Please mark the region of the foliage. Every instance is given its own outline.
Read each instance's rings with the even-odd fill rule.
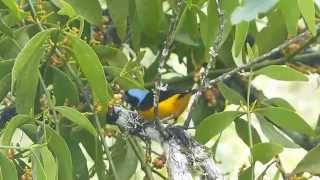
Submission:
[[[131,88],[140,88],[151,89],[157,79],[159,62],[173,23],[177,23],[173,33],[173,43],[169,48],[170,53],[177,56],[177,61],[187,74],[181,75],[180,70],[170,63],[164,63],[163,82],[178,89],[188,89],[201,82],[200,71],[205,63],[210,63],[210,49],[219,37],[219,23],[218,4],[214,0],[48,0],[0,0],[0,121],[1,126],[0,143],[0,179],[56,179],[66,180],[75,179],[89,179],[95,176],[99,179],[128,179],[138,172],[144,171],[147,178],[168,176],[166,172],[154,169],[159,167],[141,158],[146,150],[142,149],[143,141],[135,137],[128,137],[116,127],[106,123],[106,113],[111,105],[123,104],[121,97],[122,92]],[[213,79],[238,68],[237,73],[226,76],[210,87],[203,90],[200,99],[191,111],[197,142],[208,145],[220,134],[212,149],[216,149],[219,145],[220,136],[227,127],[234,125],[238,136],[251,151],[249,168],[240,171],[239,179],[253,178],[257,161],[267,165],[265,171],[272,165],[286,178],[303,176],[306,171],[312,176],[319,175],[319,132],[309,125],[284,98],[269,99],[252,85],[252,80],[261,75],[280,81],[309,81],[306,72],[320,73],[318,48],[309,48],[317,44],[318,27],[316,23],[319,13],[319,1],[307,0],[222,0],[223,24],[222,41],[214,67],[208,74],[209,80]],[[309,151],[292,172],[285,172],[279,157],[279,153],[285,153],[284,148],[300,148]],[[19,128],[23,133],[25,138],[31,140],[31,144],[26,145],[13,137]],[[297,41],[278,47],[291,37],[299,37]],[[154,173],[149,174],[145,167],[153,166]],[[159,153],[154,153],[151,158],[159,160]],[[267,57],[257,63],[253,61],[260,57]],[[236,106],[232,111],[228,110],[230,104]],[[169,54],[168,62],[176,61]],[[299,32],[306,32],[304,36],[298,36]],[[307,57],[316,55],[317,60]],[[250,66],[240,69],[245,64]]]

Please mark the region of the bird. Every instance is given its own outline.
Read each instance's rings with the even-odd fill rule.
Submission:
[[[158,109],[159,111],[159,119],[163,119],[167,118],[174,119],[180,116],[188,106],[188,103],[194,91],[186,91],[176,90],[170,89],[172,90],[160,90],[159,103]],[[143,89],[139,89],[133,88],[126,91],[124,98],[126,102],[139,112],[143,119],[148,120],[155,120],[156,116],[154,112],[154,99],[153,92]]]

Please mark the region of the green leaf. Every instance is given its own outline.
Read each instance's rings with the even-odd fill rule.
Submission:
[[[285,22],[281,20],[282,18],[280,11],[273,11],[268,17],[268,23],[266,27],[262,29],[263,30],[256,34],[256,44],[258,47],[258,52],[261,54],[267,53],[277,46],[281,44],[287,40],[287,30]]]
[[[280,10],[286,24],[289,36],[294,36],[297,34],[298,26],[298,21],[300,17],[300,13],[298,5],[297,0],[280,0],[279,5]]]
[[[294,107],[288,102],[285,99],[281,98],[270,98],[272,99],[267,99],[265,102],[271,105],[276,107],[280,107],[293,111],[295,111]]]
[[[135,0],[136,10],[137,15],[141,30],[145,35],[146,36],[150,38],[155,38],[159,32],[160,27],[161,19],[163,15],[162,6],[162,1],[160,0],[151,0],[153,1],[147,0]]]
[[[293,173],[301,173],[308,172],[312,174],[319,174],[320,172],[320,163],[319,159],[320,153],[320,145],[319,145],[314,148],[310,150],[298,164],[294,170],[293,169]]]
[[[264,75],[269,77],[273,79],[287,81],[308,81],[308,78],[302,73],[298,71],[286,66],[276,65],[271,65],[254,72],[255,75]]]
[[[78,15],[80,15],[90,23],[93,24],[97,25],[101,24],[102,20],[102,10],[100,4],[98,0],[89,0],[91,1],[85,0],[64,0],[71,5]],[[61,4],[60,7],[62,7]]]
[[[111,155],[120,179],[130,179],[130,178],[136,171],[136,170],[138,163],[138,159],[128,141],[121,138],[117,138],[116,144],[112,146],[110,150],[111,150]]]
[[[186,8],[181,16],[181,19],[177,27],[175,38],[175,40],[184,44],[192,46],[198,46],[199,44],[198,39],[199,41],[200,33],[198,29],[198,28],[196,12],[192,9],[190,9]]]
[[[88,119],[78,111],[73,108],[65,106],[58,106],[54,108],[57,112],[61,113],[61,115],[65,117],[74,123],[85,129],[89,132],[94,136],[98,135],[93,125],[91,124],[89,119]]]
[[[13,38],[13,33],[9,26],[5,23],[5,22],[1,17],[0,22],[0,31],[4,33],[6,35],[12,38]]]
[[[203,42],[206,47],[206,48],[210,48],[213,44],[215,37],[217,37],[219,19],[218,18],[216,4],[213,0],[209,0],[208,2],[207,11],[207,15],[200,10],[199,8],[198,13],[200,20],[200,27],[201,37]],[[224,14],[224,30],[223,41],[226,39],[230,32],[232,28],[231,24],[230,19],[231,14],[235,8],[238,4],[238,0],[225,0],[220,2],[221,4],[221,8]]]
[[[0,152],[0,179],[7,180],[18,180],[18,176],[17,171],[14,164],[8,159],[7,158],[4,154]]]
[[[54,76],[53,79],[53,87],[54,87],[53,91],[56,101],[56,105],[64,105],[67,101],[67,104],[71,106],[76,105],[78,105],[80,100],[79,99],[79,94],[78,89],[74,82],[69,78],[67,74],[60,70],[56,68],[52,67],[51,69]]]
[[[314,0],[296,0],[298,1],[298,5],[301,13],[307,25],[310,32],[314,35],[316,35],[316,26],[315,11]]]
[[[283,151],[283,147],[281,145],[269,143],[261,143],[253,146],[252,150],[251,150],[254,162],[255,161],[259,161],[264,164],[270,161],[273,157],[277,155]]]
[[[107,3],[108,9],[111,15],[112,19],[115,24],[117,33],[118,34],[120,39],[123,41],[126,35],[127,27],[127,20],[129,13],[129,0],[107,0]]]
[[[57,160],[58,164],[58,179],[69,180],[73,180],[73,173],[72,175],[73,169],[71,155],[71,154],[66,143],[63,138],[56,133],[52,128],[48,127],[46,127],[46,133],[48,142],[48,146],[51,152],[53,153]]]
[[[240,102],[246,102],[246,101],[238,92],[224,84],[225,83],[220,82],[219,84],[218,82],[218,87],[220,91],[224,97],[226,99],[230,102],[228,103],[239,105],[242,103]]]
[[[256,18],[259,14],[267,12],[277,4],[278,0],[262,0],[264,1],[258,0],[246,0],[245,2],[244,0],[244,5],[235,9],[231,16],[231,20],[232,24],[238,24],[243,21],[250,21]]]
[[[43,148],[39,149],[42,158],[43,166],[44,170],[47,177],[47,180],[56,180],[58,175],[58,173],[57,168],[58,168],[56,163],[54,157],[47,147],[41,147]]]
[[[32,152],[31,154],[32,170],[32,176],[34,179],[41,180],[47,180],[47,179],[44,169],[40,160],[41,157],[40,156],[39,150],[36,149],[31,151]]]
[[[250,180],[255,179],[254,177],[254,173],[252,173],[252,166],[249,167],[243,171],[241,173],[240,171],[239,180]]]
[[[207,117],[202,121],[201,122],[196,129],[196,134],[195,136],[198,141],[203,144],[210,140],[213,137],[224,130],[233,120],[240,116],[241,116],[242,112],[234,111],[224,111],[226,112],[216,113],[211,115]]]
[[[1,79],[6,75],[11,72],[12,68],[14,64],[14,61],[12,60],[4,60],[0,61],[0,79]]]
[[[91,47],[84,41],[78,38],[79,37],[69,36],[72,40],[72,51],[76,60],[77,60],[83,73],[87,79],[88,81],[94,96],[95,103],[99,104],[103,109],[102,111],[105,111],[107,106],[108,101],[110,98],[110,94],[108,93],[110,88],[105,77],[103,68],[101,63],[97,55]]]
[[[105,67],[106,73],[111,75],[120,86],[122,89],[127,90],[131,88],[138,88],[142,89],[145,87],[141,83],[134,79],[133,79],[132,75],[127,72],[122,72],[122,69],[116,67],[108,66],[109,67]]]
[[[16,101],[15,99],[16,104],[17,112],[22,114],[26,114],[33,113],[35,97],[39,78],[38,76],[39,70],[40,61],[44,54],[45,48],[45,44],[50,34],[51,30],[46,30],[36,34],[31,40],[28,41],[28,42],[18,55],[12,70],[12,86],[13,92],[16,97]]]
[[[304,119],[294,112],[283,108],[275,107],[266,107],[268,108],[257,109],[256,112],[266,117],[276,124],[282,128],[294,131],[308,135],[312,136],[315,134],[313,129],[304,121]]]
[[[128,61],[127,57],[121,49],[115,48],[110,46],[102,45],[96,45],[98,46],[94,46],[94,49],[97,54],[101,60],[102,64],[107,64],[111,66],[115,66],[120,68],[124,67],[127,63]]]
[[[263,133],[269,141],[270,142],[272,142],[276,144],[279,144],[287,148],[300,148],[300,146],[299,146],[293,142],[293,141],[280,131],[271,123],[269,122],[261,116],[257,116],[260,123],[260,126]]]
[[[235,120],[235,125],[236,131],[238,135],[249,148],[250,146],[249,133],[248,122],[242,119],[243,118],[239,118]],[[251,127],[252,132],[252,136],[253,144],[256,144],[261,143],[261,140],[259,135],[257,131],[254,127],[255,126],[250,125]]]
[[[60,9],[57,13],[60,15],[65,15],[69,17],[70,18],[72,18],[76,16],[76,13],[72,6],[70,4],[63,0],[59,0],[60,5]]]
[[[17,18],[20,20],[22,20],[22,19],[25,15],[25,14],[22,9],[21,10],[15,0],[2,0],[2,1],[15,16]]]
[[[69,180],[73,180],[73,173],[72,175],[73,169],[71,155],[71,154],[66,143],[64,139],[59,135],[51,128],[47,126],[46,127],[45,129],[46,133],[47,145],[49,149],[55,157],[57,162],[58,172],[58,179]],[[34,142],[37,142],[39,137],[38,136],[37,126],[30,124],[26,124],[20,128],[24,131],[23,132]]]
[[[1,78],[0,81],[0,102],[4,99],[10,90],[11,80],[11,75],[9,72],[8,74]]]
[[[11,145],[11,140],[16,129],[23,125],[24,124],[31,121],[33,119],[29,116],[25,115],[17,115],[10,119],[5,128],[2,132],[0,139],[0,144],[3,145],[7,146]],[[7,149],[2,149],[0,152],[1,153],[7,154]]]
[[[237,57],[239,56],[245,43],[246,37],[247,37],[247,33],[249,29],[249,23],[247,22],[243,22],[236,25],[235,38],[234,42],[232,46],[233,52],[234,52],[234,56]]]

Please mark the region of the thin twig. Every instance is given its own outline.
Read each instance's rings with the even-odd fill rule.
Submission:
[[[207,65],[203,71],[200,76],[200,84],[194,97],[192,100],[189,112],[188,113],[184,126],[185,129],[188,129],[192,118],[191,114],[193,109],[199,98],[201,94],[201,92],[207,85],[207,77],[218,55],[218,50],[219,50],[222,43],[225,25],[224,27],[224,15],[221,8],[220,0],[215,0],[216,6],[217,14],[219,18],[219,30],[216,38],[214,42],[212,47],[211,47],[209,52],[210,56],[209,61]]]
[[[49,108],[52,112],[53,118],[56,124],[56,130],[59,135],[60,131],[59,121],[58,117],[54,108],[54,104],[51,99],[51,97],[49,91],[48,91],[42,76],[40,72],[38,72],[39,76],[39,78],[41,86],[43,89],[44,90],[48,105]],[[44,131],[44,136],[45,134],[45,128],[43,129]]]
[[[310,35],[310,33],[309,32],[305,32],[300,34],[294,38],[288,41],[273,49],[267,53],[263,54],[263,55],[256,58],[249,63],[240,66],[230,71],[225,73],[210,81],[209,84],[212,85],[230,78],[234,75],[244,70],[247,70],[261,63],[270,59],[281,52],[290,45],[295,42]],[[291,59],[292,58],[316,40],[320,33],[318,31],[317,35],[311,38],[302,46],[294,52],[286,57],[287,59]]]
[[[33,17],[35,20],[41,31],[44,31],[44,29],[42,25],[37,16],[37,13],[33,5],[33,4],[32,0],[28,0],[28,3],[32,12],[33,16]]]
[[[174,19],[171,22],[169,30],[165,40],[164,43],[162,50],[160,51],[159,64],[157,75],[157,79],[155,80],[154,87],[154,101],[153,105],[154,109],[154,114],[156,115],[156,119],[155,120],[156,124],[162,133],[164,134],[163,128],[161,122],[160,124],[159,105],[159,98],[162,85],[161,83],[162,79],[162,75],[164,70],[164,66],[167,58],[170,53],[170,49],[173,43],[178,24],[181,16],[182,2],[183,1],[179,0],[177,2],[177,6],[175,10],[173,10],[173,15]]]

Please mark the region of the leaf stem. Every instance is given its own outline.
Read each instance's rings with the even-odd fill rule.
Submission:
[[[251,169],[251,174],[252,180],[254,180],[254,165],[252,153],[253,144],[252,129],[252,119],[251,115],[250,100],[251,89],[252,81],[253,76],[252,69],[250,69],[249,80],[248,78],[247,96],[247,100],[246,98],[247,104],[246,112],[248,123],[248,131],[249,137],[250,155],[250,163],[252,168]]]

